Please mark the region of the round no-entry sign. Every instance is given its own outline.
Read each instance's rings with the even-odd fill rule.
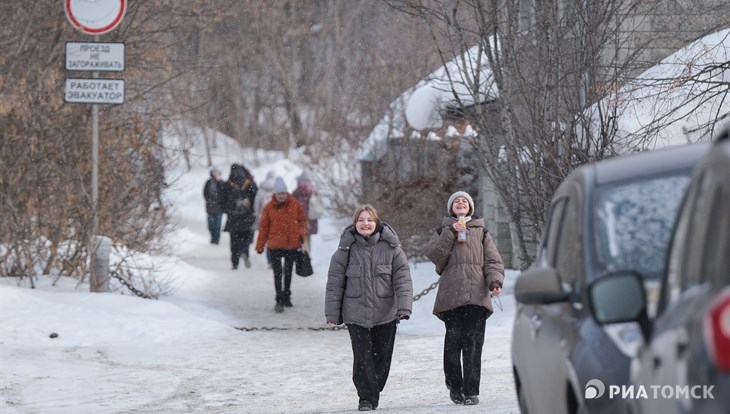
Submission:
[[[77,29],[85,33],[92,35],[99,35],[110,32],[118,26],[124,16],[126,9],[126,0],[64,0],[64,6],[66,15],[69,22]]]

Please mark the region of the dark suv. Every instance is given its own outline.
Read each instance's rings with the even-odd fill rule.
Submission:
[[[669,414],[680,413],[730,413],[730,140],[727,127],[719,136],[712,150],[696,169],[679,214],[663,280],[656,320],[650,322],[645,310],[646,305],[642,290],[641,276],[635,273],[616,273],[591,287],[591,306],[599,323],[639,321],[646,340],[632,366],[631,377],[634,393],[644,392],[640,399],[635,395],[628,400],[632,412]],[[612,297],[611,292],[620,294]]]
[[[621,413],[627,408],[621,400],[593,398],[591,383],[595,380],[618,385],[628,383],[630,362],[642,340],[637,323],[599,325],[592,316],[588,304],[588,286],[609,273],[630,271],[640,273],[651,303],[656,303],[660,278],[663,274],[666,254],[679,206],[690,179],[692,169],[709,148],[708,144],[694,144],[618,157],[579,167],[562,182],[553,197],[536,259],[531,268],[521,273],[515,283],[515,296],[518,303],[513,329],[512,358],[515,384],[522,413]]]

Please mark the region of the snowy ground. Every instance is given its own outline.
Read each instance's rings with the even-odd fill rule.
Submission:
[[[358,401],[350,378],[352,359],[347,331],[315,331],[306,328],[324,328],[323,306],[327,264],[336,244],[339,229],[326,220],[323,233],[315,237],[313,246],[315,275],[307,278],[295,277],[292,286],[294,307],[279,315],[273,311],[274,295],[272,276],[262,256],[254,255],[252,269],[230,270],[226,235],[219,246],[209,245],[203,223],[189,223],[184,230],[187,249],[173,269],[181,283],[174,295],[155,301],[114,294],[91,294],[68,287],[44,287],[35,290],[0,284],[1,336],[0,340],[2,413],[177,413],[200,412],[223,413],[302,413],[355,411]],[[486,345],[483,352],[482,405],[473,408],[455,407],[448,399],[441,370],[443,326],[430,312],[435,294],[428,294],[415,304],[413,317],[399,326],[392,370],[378,410],[387,413],[447,413],[457,409],[475,412],[518,413],[510,370],[510,335],[515,303],[509,289],[503,297],[504,311],[497,311],[488,322]],[[413,267],[415,291],[420,292],[436,279],[429,264],[418,264]],[[290,330],[243,332],[232,327],[276,327]],[[48,338],[51,332],[59,333],[57,339]]]
[[[357,396],[351,380],[352,358],[348,332],[308,329],[325,327],[323,311],[327,267],[344,224],[330,219],[320,220],[320,234],[313,238],[314,275],[307,278],[295,276],[291,287],[294,307],[279,315],[273,311],[274,299],[273,277],[262,256],[254,254],[251,269],[230,270],[227,233],[217,246],[209,245],[201,192],[208,168],[197,167],[181,175],[177,185],[184,189],[175,202],[180,229],[173,238],[177,258],[160,258],[168,263],[163,270],[177,287],[173,294],[154,301],[116,294],[88,294],[88,287],[65,281],[54,287],[49,277],[39,277],[37,290],[17,285],[16,279],[0,278],[0,410],[1,414],[30,413],[336,413],[357,411]],[[454,406],[448,398],[441,367],[444,327],[431,313],[435,291],[415,303],[412,318],[399,326],[390,376],[377,410],[386,413],[434,413],[469,412],[518,413],[510,365],[510,346],[514,304],[511,287],[517,272],[510,271],[502,298],[504,308],[488,320],[484,351],[480,405],[473,407]],[[431,263],[413,263],[414,292],[420,292],[437,279]],[[285,159],[253,170],[256,178],[263,178],[268,169],[274,169],[292,185],[298,172]],[[287,328],[274,331],[240,331],[236,327]]]

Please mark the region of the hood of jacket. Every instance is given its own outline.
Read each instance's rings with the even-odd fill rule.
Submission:
[[[379,233],[380,240],[382,240],[394,247],[400,247],[401,244],[396,232],[390,225],[382,221],[379,221],[373,233],[374,234]],[[347,226],[341,235],[338,248],[344,250],[349,250],[351,245],[356,241],[356,238],[359,234],[354,225]]]

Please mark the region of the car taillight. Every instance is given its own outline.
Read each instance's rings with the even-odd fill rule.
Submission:
[[[705,318],[705,329],[706,341],[710,355],[720,370],[726,371],[730,372],[730,288],[725,288],[711,304]]]

